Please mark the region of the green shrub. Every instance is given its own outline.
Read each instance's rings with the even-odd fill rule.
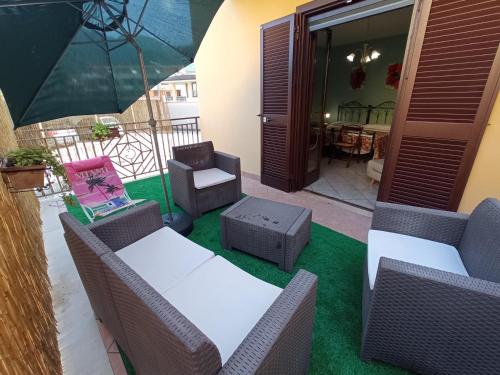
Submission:
[[[102,140],[108,138],[110,135],[110,128],[103,124],[98,122],[93,126],[92,131],[93,138],[97,140]]]

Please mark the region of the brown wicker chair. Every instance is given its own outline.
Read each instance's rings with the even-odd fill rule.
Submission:
[[[67,242],[94,311],[103,322],[131,361],[137,373],[150,375],[159,374],[279,374],[302,375],[307,372],[311,348],[316,294],[317,276],[301,269],[281,292],[224,364],[217,346],[203,332],[120,258],[115,252],[157,232],[163,227],[159,206],[156,202],[149,202],[87,226],[83,225],[66,213],[59,215],[64,227]]]
[[[238,201],[241,196],[241,181],[240,158],[223,153],[215,151],[212,142],[208,141],[202,143],[173,147],[173,160],[167,161],[173,198],[174,202],[195,218],[199,217],[203,213]]]
[[[368,256],[364,271],[362,358],[366,360],[379,360],[410,369],[422,374],[484,375],[500,374],[500,200],[486,199],[469,215],[444,211],[378,202],[373,213],[373,220],[368,242]],[[370,266],[370,251],[380,256],[379,249],[393,255],[380,258],[375,280],[369,276],[371,267],[378,265],[372,261]],[[453,256],[432,266],[424,264],[434,256],[435,249],[441,259],[448,250]],[[425,254],[418,262],[403,261],[400,255],[406,252]],[[376,232],[376,236],[387,236],[378,249],[372,245],[379,238],[371,235]],[[461,265],[465,270],[456,269],[452,271],[448,268],[453,263]],[[386,241],[389,237],[398,241]]]

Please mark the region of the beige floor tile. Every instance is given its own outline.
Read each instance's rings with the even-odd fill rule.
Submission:
[[[116,341],[113,341],[113,342],[108,349],[108,353],[119,353],[118,345],[117,345]]]
[[[101,337],[105,348],[108,353],[111,347],[114,342],[114,338],[113,337],[106,328],[100,321],[97,321],[97,323]]]
[[[102,340],[96,320],[78,273],[64,239],[64,231],[58,217],[59,213],[65,210],[60,197],[53,197],[40,200],[45,250],[48,264],[48,271],[52,286],[51,291],[54,309],[57,321],[59,348],[61,352],[63,371],[65,375],[109,375],[113,374],[106,351],[105,345]]]
[[[114,375],[127,375],[127,373],[121,357],[120,353],[108,353],[109,358]]]
[[[312,209],[313,213],[313,221],[339,232],[364,242],[367,242],[367,235],[371,222],[372,215],[369,211],[359,208],[303,190],[295,193],[286,193],[261,184],[257,176],[243,174],[242,181],[242,189],[245,194],[296,205]]]

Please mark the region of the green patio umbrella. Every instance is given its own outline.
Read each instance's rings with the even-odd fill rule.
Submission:
[[[222,0],[0,0],[0,85],[16,127],[67,116],[123,112],[140,97],[145,95],[150,118],[150,123],[169,214],[166,219],[172,226],[175,220],[169,203],[156,131],[156,124],[149,95],[149,89],[193,61],[204,35]]]

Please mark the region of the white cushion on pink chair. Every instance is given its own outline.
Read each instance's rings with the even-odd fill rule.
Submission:
[[[381,257],[389,258],[462,275],[469,276],[467,271],[456,248],[450,245],[415,237],[389,232],[374,230],[370,230],[368,234],[368,272],[370,287],[373,290],[377,274],[379,263]]]
[[[196,189],[201,189],[221,184],[230,181],[235,180],[236,176],[228,173],[220,169],[216,168],[211,168],[209,169],[193,171],[194,183]]]

